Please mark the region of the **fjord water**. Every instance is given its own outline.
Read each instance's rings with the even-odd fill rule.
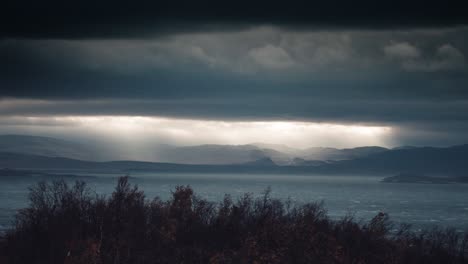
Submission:
[[[323,201],[330,217],[336,220],[347,215],[353,215],[357,220],[368,221],[379,212],[386,212],[395,223],[406,223],[411,224],[414,230],[436,226],[447,227],[453,227],[460,231],[468,231],[468,184],[421,184],[399,183],[381,183],[381,177],[357,176],[280,175],[253,174],[187,174],[139,172],[131,174],[130,182],[138,185],[140,189],[144,190],[148,199],[158,196],[163,199],[169,198],[176,185],[190,185],[198,195],[211,201],[221,201],[225,194],[230,194],[234,199],[246,193],[252,193],[254,197],[262,195],[266,188],[271,187],[272,198],[289,199],[298,204],[316,201]],[[17,210],[28,205],[28,188],[40,180],[53,180],[35,177],[0,177],[0,229],[4,230],[11,225]],[[90,188],[98,194],[111,195],[119,174],[105,174],[81,173],[81,175],[90,177],[70,177],[65,180],[71,182],[80,179],[85,180]]]

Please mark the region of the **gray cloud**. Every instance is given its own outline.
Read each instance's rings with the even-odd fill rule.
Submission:
[[[412,45],[407,42],[402,42],[400,43],[393,43],[389,45],[384,47],[384,51],[385,55],[391,58],[407,60],[405,59],[412,59],[419,58],[421,55],[421,51],[416,47]]]
[[[461,135],[462,127],[453,124],[468,122],[468,75],[465,57],[468,53],[468,27],[383,30],[300,30],[282,27],[260,26],[240,30],[189,32],[170,34],[150,38],[86,39],[30,39],[10,38],[0,40],[0,105],[0,115],[15,117],[42,116],[107,115],[163,116],[174,118],[229,120],[301,120],[319,122],[358,124],[381,124],[401,128],[399,140],[404,143],[419,142],[416,135],[424,130],[435,131],[439,127],[448,127],[444,132],[425,133],[425,143],[432,137],[437,142],[454,142],[466,138]],[[35,122],[29,126],[42,126]]]
[[[439,47],[438,47],[433,57],[425,61],[405,61],[402,66],[409,71],[417,71],[428,72],[462,70],[466,69],[465,58],[463,54],[456,48],[449,44],[445,44]]]
[[[0,116],[72,116],[77,115],[84,116],[103,115],[158,116],[176,118],[241,121],[246,120],[258,121],[265,120],[288,120],[322,122],[343,123],[381,124],[420,123],[468,122],[468,100],[450,100],[433,102],[424,100],[387,101],[383,100],[350,100],[344,99],[328,100],[297,97],[282,98],[265,96],[239,99],[226,99],[222,100],[204,99],[164,100],[74,100],[70,101],[28,100],[21,100],[5,99],[0,101]]]
[[[1,79],[7,79],[11,73],[22,74],[21,78],[35,72],[49,73],[53,71],[62,71],[115,72],[120,74],[151,73],[162,70],[179,71],[186,69],[193,71],[193,67],[201,67],[208,72],[227,71],[238,73],[269,73],[262,68],[271,69],[278,66],[282,69],[290,68],[290,71],[283,71],[282,75],[292,71],[307,74],[311,71],[335,72],[356,74],[352,71],[378,69],[392,72],[392,69],[382,69],[392,65],[381,60],[387,56],[402,63],[413,60],[420,64],[434,61],[433,65],[452,65],[452,68],[445,66],[433,66],[434,69],[440,68],[447,69],[464,68],[464,55],[467,51],[468,40],[462,36],[468,33],[468,28],[463,28],[402,31],[294,31],[271,27],[258,27],[240,31],[193,33],[181,34],[149,39],[87,40],[35,40],[31,41],[11,39],[0,41],[0,56],[5,59],[2,70],[7,73]]]
[[[421,50],[407,42],[402,42],[398,43],[393,43],[384,47],[384,54],[391,59],[398,61],[401,65],[402,68],[408,71],[434,72],[441,71],[461,71],[466,70],[465,56],[461,51],[450,44],[444,44],[436,48],[435,54],[424,57],[423,58]]]
[[[274,69],[282,69],[292,67],[294,64],[294,62],[288,53],[283,49],[279,47],[269,44],[263,47],[254,48],[249,51],[249,56],[258,64],[264,67]]]
[[[253,25],[265,24],[291,28],[349,28],[360,29],[365,28],[390,29],[401,28],[454,26],[468,23],[466,15],[466,3],[462,1],[449,0],[442,2],[433,0],[419,1],[410,1],[397,0],[377,4],[369,0],[341,1],[268,1],[264,0],[252,1],[243,0],[222,2],[208,0],[194,1],[140,1],[136,3],[124,1],[108,0],[97,1],[84,0],[74,3],[72,7],[67,3],[46,0],[39,2],[28,2],[8,1],[2,5],[0,12],[0,38],[74,39],[137,38],[158,36],[175,33],[246,29]]]

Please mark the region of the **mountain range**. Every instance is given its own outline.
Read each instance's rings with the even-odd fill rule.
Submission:
[[[161,144],[147,147],[152,149],[152,159],[145,158],[145,161],[168,163],[189,164],[220,165],[239,164],[253,162],[260,159],[269,158],[277,165],[317,165],[328,162],[353,159],[367,156],[389,150],[381,147],[362,147],[345,149],[315,147],[303,149],[297,149],[278,144],[253,143],[244,145],[217,145],[211,144],[192,146],[174,146]],[[106,153],[101,146],[87,143],[80,143],[48,137],[16,135],[0,135],[0,152],[5,152],[21,154],[26,154],[94,161],[105,161],[119,159],[135,159],[130,155],[123,153]]]
[[[295,149],[279,145],[273,145],[257,143],[236,146],[228,145],[206,145],[182,147],[170,146],[165,146],[164,155],[159,154],[161,159],[153,162],[125,160],[115,161],[99,161],[93,160],[96,149],[76,143],[53,138],[43,137],[11,135],[0,136],[0,168],[47,169],[115,170],[119,171],[140,170],[190,172],[265,172],[269,173],[354,174],[389,175],[402,172],[421,173],[432,175],[467,176],[468,166],[468,145],[462,145],[443,148],[429,147],[402,147],[391,149],[379,147],[363,147],[347,149],[322,148]]]

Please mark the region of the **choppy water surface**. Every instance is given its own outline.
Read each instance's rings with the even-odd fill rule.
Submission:
[[[302,203],[314,201],[323,201],[331,218],[339,218],[349,214],[354,214],[357,219],[369,220],[380,211],[387,212],[396,223],[404,222],[413,225],[413,229],[427,228],[435,225],[455,227],[459,230],[468,230],[468,184],[435,184],[381,183],[379,177],[340,176],[280,175],[250,174],[182,174],[160,173],[133,173],[131,181],[144,190],[148,198],[152,198],[156,196],[166,199],[171,195],[171,191],[178,185],[191,185],[198,195],[212,201],[219,201],[223,198],[225,193],[231,194],[234,199],[247,192],[259,195],[270,185],[273,197],[284,199],[288,198],[297,203]],[[3,176],[0,180],[0,229],[4,229],[12,223],[13,217],[17,209],[27,206],[28,187],[34,184],[39,179],[32,177],[13,178]],[[88,174],[96,177],[86,178],[90,188],[100,194],[108,195],[113,191],[118,175],[106,174]],[[66,180],[73,181],[77,178]]]

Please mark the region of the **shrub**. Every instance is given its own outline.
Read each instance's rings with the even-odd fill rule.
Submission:
[[[380,213],[368,223],[360,224],[348,216],[338,221],[332,221],[328,217],[322,203],[311,203],[299,206],[292,206],[290,201],[285,202],[272,198],[268,188],[261,198],[254,199],[251,194],[246,194],[235,201],[228,195],[219,203],[210,202],[195,195],[190,186],[177,186],[167,202],[156,197],[151,202],[137,186],[131,186],[126,176],[118,179],[115,191],[109,198],[97,196],[89,190],[84,182],[78,181],[71,187],[64,181],[49,183],[40,182],[30,189],[30,206],[18,212],[15,226],[7,235],[4,252],[12,263],[186,263],[468,263],[468,236],[458,233],[451,229],[436,229],[417,234],[410,231],[409,226],[402,226],[395,232],[389,232],[394,227],[385,213]]]

